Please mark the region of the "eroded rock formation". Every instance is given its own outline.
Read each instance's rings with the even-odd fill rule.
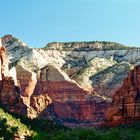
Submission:
[[[114,121],[128,119],[139,119],[139,107],[140,89],[139,91],[140,83],[140,69],[138,65],[124,81],[124,79],[131,68],[133,63],[138,62],[139,58],[131,59],[131,54],[128,49],[124,50],[114,50],[104,51],[103,48],[107,49],[105,45],[96,43],[91,44],[81,44],[77,45],[61,44],[63,46],[57,45],[62,49],[56,50],[53,46],[48,48],[53,50],[32,49],[22,42],[9,35],[4,37],[3,39],[7,49],[11,53],[9,56],[10,60],[10,64],[8,69],[8,59],[5,47],[0,47],[0,97],[0,103],[7,107],[10,111],[25,115],[31,118],[39,117],[40,118],[57,118],[62,120],[65,122],[75,121],[84,122],[89,121],[94,122],[104,121],[105,117],[109,121]],[[109,102],[113,96],[112,106],[108,108]],[[134,50],[133,54],[140,52]],[[65,50],[65,45],[70,48]],[[106,110],[106,116],[104,115]],[[117,91],[114,96],[116,89]]]
[[[39,70],[38,76],[35,73],[29,70],[25,66],[24,69],[21,65],[17,65],[11,69],[9,73],[8,68],[8,58],[6,55],[6,51],[4,47],[0,47],[2,48],[1,57],[1,69],[2,67],[1,75],[2,79],[1,80],[1,85],[0,102],[7,107],[10,111],[18,113],[22,115],[25,115],[32,118],[37,117],[45,118],[50,117],[56,117],[65,120],[95,120],[96,118],[94,114],[95,113],[94,100],[90,100],[86,97],[89,93],[89,92],[81,88],[76,82],[71,80],[66,73],[65,73],[59,68],[57,68],[51,65],[48,65]]]
[[[8,109],[12,112],[14,112],[24,115],[26,114],[26,107],[23,103],[22,98],[20,96],[20,87],[18,87],[15,83],[13,79],[14,78],[9,76],[8,59],[6,52],[5,46],[4,48],[0,42],[0,50],[1,48],[0,53],[0,103],[2,104]],[[1,39],[0,41],[1,43]]]
[[[106,113],[106,117],[108,121],[120,121],[118,120],[125,121],[131,121],[135,120],[140,119],[140,66],[136,66],[129,74],[128,76],[124,81],[122,86],[115,94],[113,98],[112,106],[108,108],[107,112]]]
[[[95,110],[94,105],[94,101],[89,101],[86,97],[86,96],[88,93],[88,91],[84,90],[78,86],[78,84],[73,81],[61,70],[51,65],[47,65],[47,66],[42,69],[41,68],[40,79],[37,83],[36,86],[35,90],[32,96],[31,97],[31,107],[34,108],[35,111],[39,113],[37,114],[42,117],[45,117],[46,113],[48,109],[46,106],[48,105],[46,104],[44,104],[44,111],[39,111],[39,108],[41,107],[36,107],[41,103],[36,103],[38,104],[34,105],[34,100],[41,96],[43,97],[49,95],[47,96],[51,98],[49,99],[48,97],[48,102],[51,102],[51,107],[53,111],[58,118],[66,120],[70,119],[77,120],[93,120],[95,119],[94,114]]]
[[[0,80],[4,79],[3,78],[8,76],[9,69],[8,68],[8,57],[6,55],[6,51],[5,47],[2,46],[1,39],[0,40]]]

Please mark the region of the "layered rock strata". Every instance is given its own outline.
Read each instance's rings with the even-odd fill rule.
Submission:
[[[81,121],[90,120],[96,120],[94,102],[94,100],[89,100],[86,96],[90,96],[88,91],[81,88],[76,82],[71,80],[60,68],[56,68],[52,65],[48,65],[44,67],[38,72],[38,76],[34,72],[32,72],[25,67],[24,68],[20,65],[18,65],[9,72],[8,67],[8,59],[5,48],[1,47],[2,48],[1,57],[1,77],[0,90],[1,88],[0,97],[0,102],[10,110],[10,111],[18,113],[22,115],[25,115],[31,118],[38,117],[42,118],[55,117],[59,118],[63,120],[77,120]]]
[[[14,112],[25,115],[26,113],[27,115],[26,108],[26,107],[23,102],[21,97],[20,96],[20,87],[16,86],[14,81],[13,78],[9,76],[8,59],[6,52],[5,46],[4,48],[0,42],[0,103],[2,104],[8,109],[12,112]],[[1,43],[1,39],[0,41]]]
[[[105,52],[105,44],[103,47],[99,44],[91,45],[88,47],[84,43],[82,50],[80,49],[81,45],[78,47],[71,45],[69,49],[64,50],[66,44],[62,45],[62,50],[51,49],[51,47],[45,50],[28,48],[28,46],[19,40],[15,40],[11,35],[3,37],[3,41],[7,49],[12,54],[8,54],[11,62],[8,69],[8,59],[5,47],[1,45],[0,50],[0,103],[7,107],[11,111],[33,118],[37,117],[42,118],[58,118],[64,121],[73,121],[86,122],[90,121],[95,122],[104,121],[105,117],[107,121],[132,120],[139,119],[139,97],[140,69],[137,65],[134,70],[127,75],[129,71],[133,66],[133,64],[139,62],[139,49],[128,49],[122,50],[123,48],[112,50],[107,48]],[[112,106],[108,108],[109,102],[113,96]],[[60,47],[59,43],[57,47]],[[91,47],[91,51],[89,51]]]
[[[0,79],[1,81],[4,77],[8,76],[9,69],[8,68],[8,59],[6,55],[6,51],[5,47],[2,46],[1,39],[0,40]]]
[[[125,121],[129,121],[140,120],[140,66],[136,66],[129,74],[128,76],[124,81],[122,86],[115,94],[113,98],[112,106],[108,108],[107,112],[106,113],[106,119],[109,121],[120,121],[118,120]]]
[[[33,102],[34,98],[36,98],[40,96],[43,96],[48,95],[49,96],[51,100],[50,102],[52,102],[51,105],[52,108],[57,117],[64,120],[94,120],[95,118],[94,114],[95,110],[94,105],[94,101],[90,101],[87,99],[86,98],[87,93],[88,95],[88,91],[84,90],[78,86],[78,84],[73,81],[71,81],[69,77],[63,72],[59,69],[51,65],[49,65],[41,69],[40,78],[37,83],[33,94],[31,97],[31,107],[39,113],[38,115],[42,117],[45,117],[45,112],[47,112],[48,108],[44,108],[44,111],[40,112],[39,112],[37,107],[34,106]]]

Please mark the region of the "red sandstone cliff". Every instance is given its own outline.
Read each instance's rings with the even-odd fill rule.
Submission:
[[[58,68],[56,68],[52,65],[48,65],[40,70],[40,73],[37,81],[37,77],[36,74],[19,65],[16,66],[16,74],[11,72],[11,77],[9,76],[8,65],[8,58],[6,54],[6,50],[5,48],[1,46],[1,54],[0,52],[1,60],[0,58],[1,64],[1,69],[0,74],[2,78],[1,77],[0,90],[1,88],[0,95],[0,102],[10,110],[10,111],[18,113],[22,115],[25,115],[32,118],[37,117],[45,118],[49,117],[53,117],[53,116],[61,119],[86,120],[96,120],[95,113],[95,105],[93,100],[90,100],[86,98],[87,94],[89,94],[88,91],[84,90],[75,82],[70,80],[70,78],[62,71]]]
[[[2,46],[1,39],[0,40],[0,79],[1,81],[4,77],[8,76],[8,71],[9,73],[8,66],[8,57],[6,55],[6,51],[5,47]]]
[[[128,77],[124,80],[123,85],[121,83],[129,70],[131,65],[128,63],[122,62],[120,61],[125,61],[126,57],[131,63],[131,58],[127,50],[125,55],[119,55],[119,52],[115,52],[110,54],[111,51],[107,52],[105,59],[99,59],[102,53],[97,55],[95,55],[96,52],[73,52],[51,51],[49,50],[45,52],[39,49],[35,50],[29,48],[23,43],[19,40],[15,41],[15,38],[9,35],[2,38],[3,42],[9,52],[11,51],[10,56],[12,53],[12,63],[10,63],[10,71],[8,68],[8,59],[5,47],[0,44],[0,103],[7,107],[10,111],[25,115],[32,118],[36,117],[43,118],[58,118],[65,121],[73,120],[74,121],[76,120],[80,122],[88,121],[95,122],[104,121],[105,117],[108,121],[112,121],[135,120],[140,119],[139,107],[140,105],[139,101],[140,99],[140,66],[135,67],[133,71],[129,73]],[[93,82],[92,86],[96,93],[90,94],[90,91],[84,89],[75,82],[69,78],[69,76],[61,69],[63,64],[66,64],[66,68],[68,74],[72,76],[79,72],[79,67],[81,69],[84,75],[80,73],[79,77],[85,75],[87,82]],[[112,60],[108,60],[108,56],[114,56],[114,60],[121,63],[116,64],[116,62]],[[113,97],[113,101],[110,107],[108,109],[109,103],[109,99]],[[134,53],[138,52],[134,50],[133,56],[135,55],[137,60],[139,55]],[[98,68],[103,68],[103,71],[96,73]],[[81,80],[80,82],[86,87],[85,81]],[[98,58],[93,61],[88,61],[93,59],[95,56]],[[100,85],[96,87],[99,89],[96,90],[94,85]],[[114,92],[119,88],[120,88],[114,95]],[[104,66],[104,64],[109,62],[110,63]],[[83,69],[81,68],[87,68],[86,71]],[[99,64],[96,69],[95,65],[97,65]],[[62,58],[60,60],[60,53]],[[21,57],[25,59],[21,59]],[[108,68],[108,66],[112,66]],[[121,84],[122,86],[120,89]]]
[[[109,121],[131,121],[135,120],[140,119],[140,66],[136,66],[129,74],[128,76],[124,81],[122,86],[115,94],[113,98],[112,105],[113,106],[109,107],[107,111],[106,112],[106,119]]]
[[[98,103],[90,93],[90,92],[81,88],[76,82],[71,80],[66,73],[61,70],[61,69],[49,64],[38,71],[37,74],[31,71],[27,68],[20,65],[17,65],[11,69],[9,73],[8,66],[8,58],[6,54],[6,49],[2,46],[0,55],[1,57],[0,61],[1,63],[0,69],[1,68],[0,74],[2,78],[0,82],[0,103],[4,105],[10,111],[15,112],[21,115],[25,115],[31,118],[39,117],[40,118],[57,118],[66,121],[72,120],[75,121],[91,121],[96,122],[104,119],[104,111],[107,106],[106,102],[102,101]]]
[[[2,104],[8,109],[12,112],[14,112],[25,115],[26,113],[26,107],[23,103],[22,98],[20,96],[20,87],[16,86],[14,81],[12,77],[9,76],[8,62],[8,58],[7,56],[5,47],[2,46],[1,41],[0,39],[0,103]]]
[[[37,83],[34,92],[31,97],[31,102],[30,106],[37,112],[40,117],[46,117],[47,112],[48,108],[47,108],[44,103],[44,110],[41,111],[43,112],[39,112],[39,108],[37,104],[35,106],[34,99],[34,98],[38,98],[40,96],[46,96],[50,97],[50,99],[48,98],[47,100],[52,103],[50,105],[53,111],[58,118],[62,119],[66,119],[66,120],[70,119],[77,120],[95,120],[94,111],[95,113],[94,102],[95,101],[89,101],[86,97],[86,96],[88,93],[88,92],[79,87],[76,83],[70,80],[68,76],[59,69],[58,69],[51,65],[48,65],[41,70],[40,77],[40,81],[39,79]]]

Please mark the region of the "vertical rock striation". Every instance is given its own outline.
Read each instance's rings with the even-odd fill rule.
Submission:
[[[8,58],[6,54],[6,50],[5,47],[2,46],[1,39],[0,40],[0,80],[4,79],[3,78],[8,76],[9,69],[8,68]]]
[[[118,120],[125,121],[131,121],[140,120],[140,66],[135,66],[134,70],[131,71],[128,76],[124,81],[122,86],[115,94],[113,98],[112,107],[109,107],[106,113],[106,119],[109,121],[120,121]]]
[[[15,113],[24,114],[25,116],[26,112],[26,107],[23,103],[22,98],[20,96],[20,87],[16,86],[14,81],[13,78],[9,76],[8,59],[6,52],[5,46],[4,48],[2,45],[1,40],[0,41],[0,103],[6,107],[6,108],[12,112],[17,112]]]

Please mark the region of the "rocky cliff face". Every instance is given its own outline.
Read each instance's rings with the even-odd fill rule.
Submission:
[[[12,77],[9,76],[8,59],[6,52],[5,46],[4,48],[0,42],[0,103],[2,104],[8,109],[12,112],[14,112],[25,115],[26,113],[26,106],[24,105],[22,100],[20,96],[20,88],[16,85],[15,84],[15,83]],[[1,39],[0,41],[1,43]]]
[[[111,42],[81,42],[59,43],[49,43],[46,48],[35,49],[31,48],[27,45],[18,39],[10,35],[5,35],[2,39],[5,46],[7,50],[10,62],[9,67],[11,68],[17,65],[20,65],[26,69],[36,73],[42,68],[49,64],[62,69],[62,70],[68,74],[70,78],[74,80],[81,86],[85,89],[94,90],[98,94],[102,96],[103,95],[108,97],[108,93],[114,94],[114,93],[122,84],[123,79],[126,77],[130,69],[132,69],[134,64],[138,65],[140,57],[139,52],[140,49],[136,48],[129,48],[123,45],[117,43]],[[116,78],[117,73],[115,71],[116,68],[122,72],[118,73],[120,78]],[[106,80],[102,82],[102,78],[103,74]],[[111,72],[109,71],[113,71],[113,75]],[[128,71],[126,73],[122,71]],[[103,86],[105,82],[105,87]],[[111,91],[110,89],[111,86]]]
[[[4,77],[8,76],[9,69],[8,68],[8,59],[6,55],[6,51],[5,47],[2,46],[1,39],[0,40],[0,79],[1,81]]]
[[[10,75],[5,76],[5,72],[1,81],[1,85],[0,102],[10,111],[18,113],[22,115],[25,115],[31,118],[37,117],[42,118],[51,118],[55,117],[64,121],[69,120],[85,121],[86,120],[95,120],[96,118],[93,114],[95,113],[94,100],[90,100],[86,97],[87,95],[92,97],[89,93],[89,92],[83,89],[74,81],[70,79],[68,75],[59,68],[57,68],[52,65],[48,65],[39,70],[37,73],[33,72],[29,69],[25,68],[20,64],[17,64],[15,67],[16,71],[16,75],[14,70],[13,74],[11,71],[11,77],[8,76]],[[1,63],[3,65],[7,68],[8,67],[8,63]],[[8,59],[5,52],[5,58],[3,59]],[[8,70],[6,72],[10,73]],[[5,62],[5,60],[1,61]],[[13,79],[15,79],[15,83],[14,81]]]
[[[71,80],[61,69],[55,68],[55,67],[51,65],[47,65],[47,66],[41,69],[40,78],[37,83],[33,94],[31,97],[31,101],[32,103],[30,104],[33,109],[37,112],[38,112],[38,116],[41,117],[45,118],[47,115],[45,114],[48,114],[48,108],[54,111],[50,113],[55,113],[55,115],[56,117],[61,119],[62,120],[95,120],[95,116],[93,115],[95,112],[94,104],[94,100],[90,101],[89,100],[86,96],[89,95],[89,92],[81,88],[76,82]],[[47,95],[50,99],[51,104],[48,107],[46,106],[45,105],[42,111],[37,110],[40,108],[34,106],[34,98],[37,98],[41,96],[45,96]],[[43,101],[40,101],[40,105],[42,102]]]
[[[130,121],[140,119],[140,66],[137,66],[133,69],[135,70],[132,70],[124,81],[122,86],[121,87],[115,94],[113,98],[112,106],[109,108],[108,109],[106,113],[107,120],[112,121],[119,121],[117,120],[126,121]]]
[[[1,103],[8,106],[10,101],[9,109],[21,114],[26,115],[32,118],[36,117],[43,118],[58,118],[64,121],[89,121],[93,122],[104,121],[105,117],[105,112],[113,98],[113,102],[120,105],[120,99],[116,100],[118,90],[122,85],[130,70],[133,69],[134,65],[139,65],[140,53],[139,48],[129,48],[121,44],[110,42],[86,42],[64,43],[49,43],[46,48],[35,49],[31,48],[26,44],[10,35],[7,35],[2,38],[2,43],[5,47],[1,47],[1,84]],[[115,110],[111,108],[108,109],[107,118],[113,119]],[[6,49],[8,54],[6,58]],[[8,57],[9,59],[9,67],[8,64]]]

